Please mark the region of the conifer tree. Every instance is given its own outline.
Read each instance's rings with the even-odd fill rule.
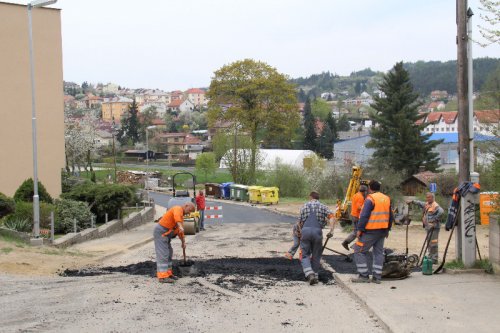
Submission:
[[[330,128],[327,123],[324,123],[323,129],[321,134],[319,138],[318,139],[318,152],[323,158],[330,159],[333,157],[333,137],[332,132]]]
[[[338,128],[337,123],[331,112],[330,112],[327,117],[326,121],[326,125],[330,128],[332,136],[332,140],[334,141],[338,140]]]
[[[129,107],[128,112],[122,120],[122,125],[120,130],[118,134],[118,139],[122,145],[126,145],[129,143],[133,144],[137,143],[140,139],[139,134],[138,107],[138,106],[134,97],[133,103]]]
[[[416,123],[426,115],[418,113],[418,94],[414,93],[408,73],[403,67],[403,62],[398,62],[390,72],[385,75],[379,89],[385,93],[385,98],[375,97],[375,104],[371,106],[377,110],[369,115],[376,125],[370,130],[371,138],[366,147],[375,148],[372,163],[379,166],[388,167],[396,171],[401,171],[407,175],[415,174],[421,166],[425,166],[426,170],[435,171],[438,167],[438,154],[431,150],[443,141],[435,140],[429,140],[430,135],[422,132],[427,125]]]
[[[317,137],[315,127],[315,119],[312,113],[310,98],[307,98],[305,103],[304,110],[304,138],[303,145],[304,149],[309,150],[316,151],[317,147],[316,142],[317,144]]]

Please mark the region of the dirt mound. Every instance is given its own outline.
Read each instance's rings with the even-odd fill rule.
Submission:
[[[195,260],[196,273],[189,275],[195,277],[204,277],[208,279],[214,277],[214,283],[228,289],[232,289],[236,290],[246,287],[261,289],[283,282],[304,281],[304,276],[299,261],[295,260],[291,261],[285,258],[224,258],[204,260]],[[156,263],[152,261],[145,261],[139,263],[123,266],[95,267],[78,270],[67,269],[59,274],[60,276],[77,277],[103,275],[115,273],[123,273],[133,275],[141,275],[151,277],[156,277]],[[325,271],[321,271],[319,275],[319,280],[325,284],[333,284],[333,276],[331,272]],[[181,276],[179,266],[183,261],[174,262],[174,274]]]

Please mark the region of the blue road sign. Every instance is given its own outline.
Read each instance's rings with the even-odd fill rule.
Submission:
[[[437,190],[437,184],[435,183],[430,183],[429,188],[430,192],[435,193]]]

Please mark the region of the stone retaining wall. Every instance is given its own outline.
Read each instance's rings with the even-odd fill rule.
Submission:
[[[88,228],[80,232],[67,234],[60,238],[56,239],[52,245],[59,248],[63,248],[75,244],[84,242],[89,240],[107,237],[111,235],[119,232],[125,229],[129,230],[147,222],[153,221],[155,213],[154,207],[146,207],[139,212],[135,212],[131,214],[126,218],[122,220],[113,220],[97,228]]]

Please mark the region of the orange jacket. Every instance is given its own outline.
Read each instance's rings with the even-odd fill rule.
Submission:
[[[366,201],[370,200],[373,206],[369,219],[366,224],[365,229],[368,230],[389,229],[389,225],[391,213],[390,202],[390,198],[386,195],[380,192],[376,192],[368,195]]]
[[[358,192],[353,196],[351,206],[351,215],[359,219],[362,207],[365,200],[365,198],[362,192]]]
[[[178,233],[177,223],[183,223],[184,209],[180,206],[174,206],[165,213],[159,221],[158,223],[165,228],[169,228],[168,229],[173,231],[176,236]]]

